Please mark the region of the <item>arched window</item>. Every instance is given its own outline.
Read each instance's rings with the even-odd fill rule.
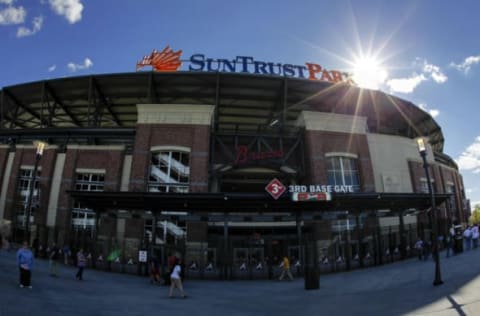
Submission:
[[[355,158],[343,156],[327,156],[327,162],[328,184],[331,185],[352,185],[355,192],[360,191],[360,182],[358,169],[357,164],[357,159]]]
[[[189,152],[166,150],[160,150],[162,151],[152,152],[148,188],[148,192],[161,192],[184,193],[188,193],[189,189],[190,176],[189,157]]]

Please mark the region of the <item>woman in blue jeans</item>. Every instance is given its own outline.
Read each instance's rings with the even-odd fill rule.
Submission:
[[[17,264],[19,268],[20,276],[20,286],[21,288],[25,287],[32,288],[31,283],[31,271],[33,267],[33,261],[34,263],[33,255],[32,251],[28,248],[28,243],[25,241],[22,246],[17,252]]]

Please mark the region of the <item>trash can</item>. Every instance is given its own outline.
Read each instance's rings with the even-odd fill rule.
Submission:
[[[306,290],[319,289],[319,274],[318,269],[312,266],[307,266],[305,269],[305,273],[304,277],[305,287]]]
[[[456,236],[454,246],[454,252],[458,254],[459,253],[463,252],[463,246],[464,240],[463,242],[463,237],[459,236]]]

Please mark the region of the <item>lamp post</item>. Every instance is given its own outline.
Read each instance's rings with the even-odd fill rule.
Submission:
[[[25,219],[25,223],[26,239],[29,244],[30,242],[30,220],[32,204],[35,186],[36,176],[39,162],[43,154],[43,152],[46,146],[46,143],[39,141],[34,141],[34,145],[36,149],[35,161],[33,171],[31,182],[29,184],[29,193],[27,201]]]
[[[417,141],[418,149],[423,161],[423,167],[425,170],[427,180],[428,190],[431,197],[431,217],[429,217],[431,229],[432,229],[432,242],[433,252],[435,263],[435,278],[433,284],[435,287],[444,283],[441,278],[440,263],[439,259],[438,236],[438,231],[437,214],[435,202],[435,197],[431,181],[430,182],[429,167],[426,157],[427,155],[426,145],[423,138],[418,138]]]

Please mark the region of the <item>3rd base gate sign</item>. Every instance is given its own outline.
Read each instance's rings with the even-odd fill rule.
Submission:
[[[275,177],[265,188],[266,191],[276,200],[288,189],[277,179]]]

